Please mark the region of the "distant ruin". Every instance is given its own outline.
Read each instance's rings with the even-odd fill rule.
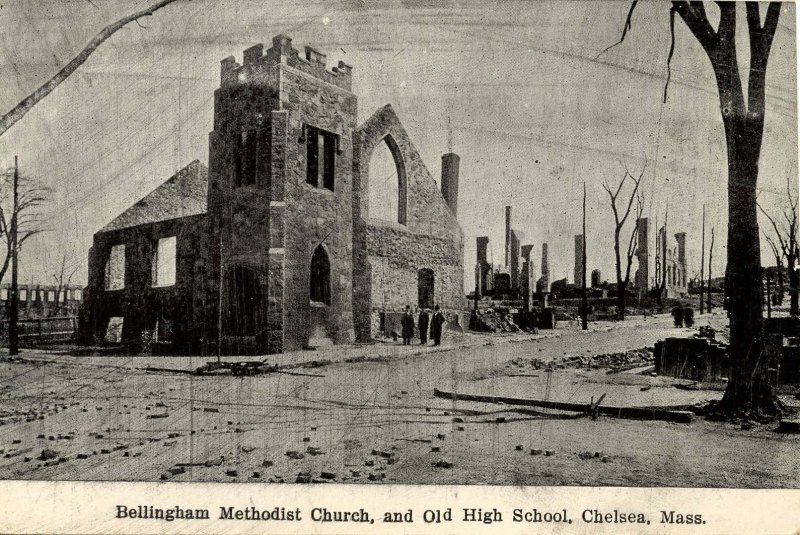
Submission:
[[[685,297],[688,293],[688,287],[686,255],[686,232],[681,232],[674,234],[674,239],[668,239],[667,233],[663,225],[651,238],[648,218],[639,218],[638,223],[637,247],[635,254],[638,264],[634,277],[634,290],[638,295],[640,300],[649,296],[653,291],[657,291],[663,286],[662,298],[678,298]],[[655,253],[651,255],[651,243],[655,243]]]

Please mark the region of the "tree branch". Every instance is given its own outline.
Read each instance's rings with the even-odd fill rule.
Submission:
[[[177,0],[162,0],[145,9],[123,18],[106,27],[93,38],[82,51],[48,81],[22,100],[11,110],[0,117],[0,136],[18,121],[40,101],[55,89],[86,61],[93,52],[105,41],[120,29],[129,23],[143,17],[152,15],[156,11]]]
[[[748,113],[755,115],[759,115],[763,121],[765,83],[767,62],[779,18],[781,2],[771,2],[768,7],[764,25],[760,24],[759,2],[749,1],[745,3],[749,35],[751,64],[748,82]]]
[[[667,75],[664,87],[663,99],[663,103],[666,103],[668,89],[671,77],[671,61],[674,53],[675,45],[675,31],[674,31],[676,7],[673,5],[670,10],[670,34],[671,38],[667,61]]]
[[[758,202],[757,205],[758,208],[767,218],[771,224],[779,241],[782,250],[785,256],[787,253],[787,245],[784,240],[782,234],[778,228],[776,222],[763,208]]]
[[[703,2],[673,1],[672,5],[676,12],[682,19],[695,37],[700,43],[710,57],[716,50],[718,42],[718,36],[710,24],[707,18]]]
[[[634,10],[637,4],[638,0],[633,0],[629,9],[620,39],[619,41],[609,46],[600,52],[594,59],[596,60],[603,54],[612,48],[622,43],[624,40],[628,31],[631,29],[631,21]]]
[[[630,177],[634,182],[635,186],[632,192],[623,218],[622,219],[621,223],[623,226],[629,216],[634,200],[637,199],[637,192],[639,188],[643,175],[646,169],[647,162],[645,160],[645,164],[638,178],[636,178],[626,170],[626,175]]]

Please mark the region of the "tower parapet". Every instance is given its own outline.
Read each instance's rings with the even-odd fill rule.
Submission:
[[[245,50],[243,54],[243,63],[239,64],[232,55],[221,62],[221,84],[224,88],[246,83],[263,83],[275,77],[275,66],[284,65],[351,92],[352,82],[352,67],[343,61],[339,61],[338,65],[329,70],[326,64],[327,58],[324,53],[307,45],[302,56],[292,45],[292,39],[286,35],[280,34],[272,38],[272,46],[264,52],[264,44],[257,44]]]

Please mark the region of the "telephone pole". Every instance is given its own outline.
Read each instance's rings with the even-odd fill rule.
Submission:
[[[704,277],[705,261],[704,257],[705,251],[705,204],[703,205],[702,226],[701,249],[701,263],[700,286],[700,294],[699,309],[700,314],[704,314]]]
[[[772,295],[771,280],[771,272],[767,269],[765,269],[766,281],[766,295],[767,315],[767,319],[771,318],[771,299]]]
[[[19,178],[18,165],[18,158],[15,154],[15,165],[13,183],[13,201],[11,227],[12,280],[11,284],[10,307],[9,336],[9,355],[13,356],[19,354],[18,339],[18,312],[19,304],[18,281],[18,246],[17,235],[18,191],[18,182]]]
[[[582,321],[582,330],[588,330],[588,313],[587,290],[587,282],[586,278],[587,268],[586,239],[586,184],[584,180],[583,187],[583,214],[582,237]]]
[[[712,313],[712,262],[714,242],[714,228],[712,225],[711,232],[711,239],[709,252],[708,271],[708,285],[707,292],[708,292],[706,304],[706,309],[708,313]]]

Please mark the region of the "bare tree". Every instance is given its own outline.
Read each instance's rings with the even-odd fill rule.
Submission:
[[[788,269],[790,304],[790,315],[798,317],[798,291],[800,287],[800,278],[796,269],[800,250],[798,246],[798,202],[792,194],[791,181],[787,177],[787,190],[788,208],[784,208],[782,212],[785,223],[779,226],[777,222],[759,203],[758,207],[771,224],[778,242],[778,248],[774,241],[767,236],[768,241],[777,257],[781,256],[786,259],[786,264]]]
[[[12,109],[0,117],[0,136],[18,121],[40,101],[50,93],[80,67],[99,46],[121,28],[132,22],[149,15],[169,4],[177,0],[162,0],[147,8],[125,17],[109,25],[99,32],[86,46],[82,51],[48,81],[22,100]]]
[[[67,293],[73,277],[80,267],[80,262],[72,258],[71,260],[68,256],[67,251],[63,251],[60,262],[52,276],[56,284],[56,289],[54,307],[50,312],[50,316],[58,315],[64,305],[61,299],[62,292],[64,292],[64,302],[67,302]]]
[[[34,180],[23,175],[19,179],[19,196],[16,208],[18,238],[17,239],[17,252],[32,237],[45,231],[45,218],[41,210],[43,206],[47,202],[50,190],[44,187],[38,186]],[[0,264],[0,281],[4,278],[10,264],[13,250],[12,222],[15,214],[14,206],[11,199],[13,183],[14,169],[5,171],[0,178],[0,241],[4,256]]]
[[[666,101],[670,74],[669,67],[675,44],[675,14],[684,22],[709,59],[717,83],[719,102],[726,140],[728,171],[728,219],[726,295],[730,317],[730,343],[728,348],[731,361],[731,371],[726,391],[717,408],[721,413],[734,414],[742,412],[779,415],[783,408],[765,377],[763,366],[763,317],[761,305],[762,281],[756,195],[759,162],[764,130],[765,104],[765,84],[768,60],[781,9],[781,2],[769,2],[762,25],[758,1],[744,2],[749,40],[749,64],[747,98],[744,94],[736,46],[736,21],[739,2],[717,2],[720,22],[715,30],[706,13],[706,3],[699,1],[672,1],[669,14],[672,40],[667,61],[667,83],[663,94]],[[631,27],[631,16],[637,2],[632,2],[620,42]]]
[[[633,176],[626,167],[625,172],[614,192],[606,181],[602,186],[608,194],[615,220],[614,237],[614,246],[616,266],[617,292],[617,318],[624,321],[626,304],[626,291],[630,281],[630,274],[632,262],[638,241],[638,232],[640,221],[644,206],[644,196],[638,191],[646,166],[646,161],[638,178]],[[623,228],[631,213],[635,201],[636,201],[635,222],[629,238],[627,240],[627,248],[625,252],[624,265],[622,256],[621,243]],[[627,201],[627,205],[617,207],[617,201],[628,179],[633,183],[633,188]],[[620,213],[622,207],[625,211]]]
[[[774,241],[765,231],[764,236],[770,247],[775,258],[777,274],[777,285],[776,302],[778,305],[782,305],[784,297],[784,292],[783,288],[784,284],[784,273],[783,254]]]
[[[690,294],[694,291],[699,289],[700,287],[701,274],[695,270],[691,275],[688,280],[688,286],[690,289]]]

